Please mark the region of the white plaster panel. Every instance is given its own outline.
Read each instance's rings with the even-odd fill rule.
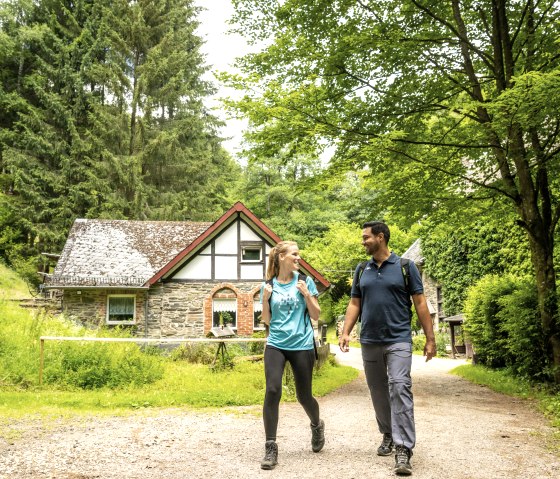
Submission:
[[[186,265],[177,272],[173,277],[175,279],[211,279],[211,256],[199,256],[201,255],[195,257]]]
[[[225,280],[226,279],[237,280],[237,256],[220,256],[216,255],[215,264],[215,279]]]
[[[261,241],[261,238],[250,229],[249,226],[242,222],[240,224],[240,235],[241,241]]]
[[[246,280],[254,279],[263,280],[263,272],[262,265],[249,265],[243,264],[245,265],[241,265],[241,279],[248,279]]]
[[[228,228],[222,232],[220,236],[215,239],[215,254],[237,254],[238,250],[237,237],[237,221]]]

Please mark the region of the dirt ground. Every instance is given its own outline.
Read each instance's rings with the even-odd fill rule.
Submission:
[[[319,400],[322,414],[326,424],[326,446],[316,455],[310,449],[310,431],[307,418],[298,403],[281,404],[279,431],[279,464],[273,471],[262,471],[258,465],[265,449],[260,407],[229,408],[221,411],[205,412],[178,409],[144,413],[126,417],[80,419],[56,424],[24,421],[10,426],[19,433],[17,440],[0,438],[0,478],[112,479],[241,478],[297,479],[301,478],[372,479],[393,477],[394,457],[379,457],[374,453],[380,440],[362,371],[358,380]],[[462,362],[437,358],[427,363],[417,355],[413,366],[417,443],[412,460],[415,479],[560,478],[560,456],[552,440],[553,430],[530,402],[499,395],[484,387],[474,385],[446,372]],[[354,350],[344,355],[333,347],[340,361],[361,369],[360,350]]]

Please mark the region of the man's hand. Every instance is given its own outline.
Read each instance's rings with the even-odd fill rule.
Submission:
[[[434,357],[436,356],[437,350],[436,346],[435,339],[432,339],[428,340],[427,338],[423,354],[426,358],[426,362],[430,360]]]
[[[339,338],[339,346],[341,351],[344,352],[348,352],[349,350],[350,337],[349,334],[341,334]]]

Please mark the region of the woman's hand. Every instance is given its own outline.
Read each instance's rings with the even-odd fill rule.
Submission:
[[[311,295],[308,289],[305,281],[301,280],[299,280],[296,286],[299,292],[303,295],[305,299],[308,299]]]
[[[272,293],[273,289],[272,285],[268,284],[265,284],[263,291],[263,302],[268,301]]]

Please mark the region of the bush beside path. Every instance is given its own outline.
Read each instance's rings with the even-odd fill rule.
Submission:
[[[326,446],[318,455],[311,452],[308,420],[298,403],[281,404],[279,431],[279,465],[272,471],[260,471],[259,462],[265,450],[260,406],[228,408],[211,412],[185,409],[147,410],[125,417],[96,417],[44,422],[28,420],[10,424],[10,437],[0,438],[0,478],[106,479],[253,478],[288,479],[311,478],[355,479],[395,477],[392,471],[394,457],[379,457],[374,454],[381,436],[377,430],[368,392],[362,372],[357,380],[319,400],[326,427]],[[560,478],[560,459],[557,446],[552,443],[553,430],[530,401],[504,396],[447,373],[461,361],[436,358],[427,364],[421,356],[414,356],[413,373],[418,443],[412,460],[415,479]],[[348,354],[336,353],[340,361],[361,369],[360,350],[354,349]]]

